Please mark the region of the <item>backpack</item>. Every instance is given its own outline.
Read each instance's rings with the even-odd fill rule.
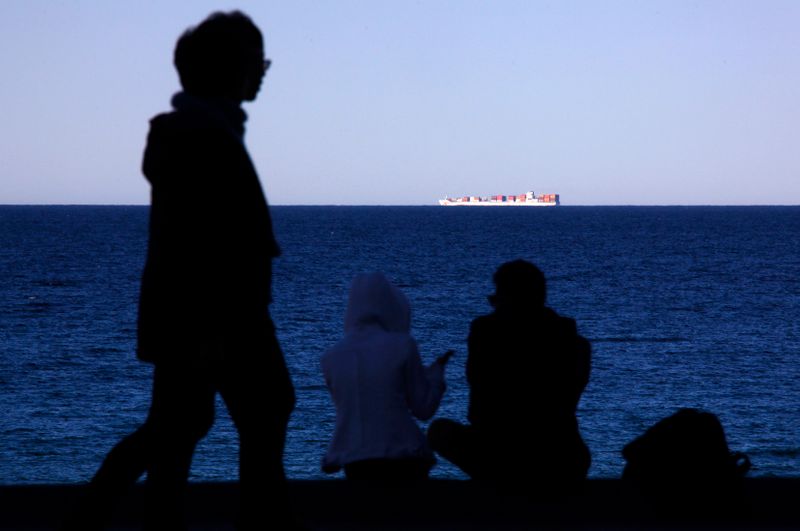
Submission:
[[[750,467],[750,460],[744,453],[730,451],[722,426],[716,415],[695,409],[684,408],[657,423],[624,447],[622,454],[627,462],[622,475],[623,481],[632,486],[658,509],[675,516],[722,516],[742,509],[744,477]]]

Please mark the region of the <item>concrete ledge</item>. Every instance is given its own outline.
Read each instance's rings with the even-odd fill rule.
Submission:
[[[701,529],[800,529],[800,478],[749,478],[746,483],[746,505],[743,517],[698,521],[675,520],[662,513],[657,513],[619,480],[589,480],[581,493],[558,499],[534,499],[510,488],[495,488],[469,481],[434,480],[409,487],[395,487],[340,481],[290,481],[291,495],[295,513],[310,529],[331,530],[397,530],[404,529],[427,530],[606,529],[667,529],[678,528]],[[55,529],[80,495],[81,487],[76,485],[32,485],[28,486],[0,486],[0,530],[24,530]],[[195,483],[190,485],[187,501],[187,520],[193,530],[229,530],[235,513],[237,493],[236,483]],[[111,529],[136,529],[141,518],[142,490],[138,484],[117,508]],[[265,515],[270,511],[265,502]]]

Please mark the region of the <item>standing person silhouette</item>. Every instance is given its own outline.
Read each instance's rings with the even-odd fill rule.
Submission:
[[[534,265],[522,259],[502,264],[493,276],[497,292],[488,298],[495,311],[473,320],[470,328],[466,374],[470,389],[467,426],[449,419],[438,419],[429,426],[428,438],[432,448],[475,479],[512,483],[528,490],[543,493],[573,488],[586,477],[590,462],[590,454],[579,433],[576,410],[581,395],[588,382],[590,369],[590,343],[577,332],[575,321],[559,315],[545,305],[546,289],[544,274]]]
[[[172,98],[173,111],[152,118],[142,169],[151,186],[149,242],[140,295],[137,354],[141,360],[154,363],[152,402],[146,422],[111,451],[90,484],[81,517],[71,523],[71,528],[100,529],[115,500],[147,470],[145,493],[145,529],[185,530],[182,503],[195,446],[213,424],[215,395],[219,392],[238,432],[240,444],[240,504],[239,529],[262,529],[272,523],[279,528],[290,528],[283,459],[287,423],[296,398],[268,309],[271,301],[271,261],[280,254],[273,232],[269,209],[257,175],[244,144],[245,114],[240,104],[255,100],[270,62],[264,58],[262,33],[245,14],[238,11],[212,14],[197,26],[189,29],[178,39],[173,57],[183,90]]]

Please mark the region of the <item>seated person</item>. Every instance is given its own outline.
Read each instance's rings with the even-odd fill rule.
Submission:
[[[336,423],[334,435],[323,461],[323,471],[331,473],[343,468],[347,479],[409,480],[426,478],[435,460],[423,433],[412,416],[426,421],[436,412],[445,389],[444,370],[450,351],[427,367],[423,367],[415,340],[410,334],[410,308],[406,297],[380,273],[357,275],[352,283],[344,325],[345,337],[322,356],[323,374],[336,408]]]
[[[577,333],[575,321],[559,315],[545,305],[545,275],[534,265],[522,259],[502,264],[493,277],[497,292],[488,298],[495,311],[473,320],[469,333],[466,372],[470,393],[467,426],[447,418],[434,421],[428,430],[428,439],[433,449],[473,478],[526,484],[531,489],[540,491],[574,486],[585,479],[590,463],[590,454],[579,433],[576,410],[581,394],[588,382],[590,367],[590,343]]]

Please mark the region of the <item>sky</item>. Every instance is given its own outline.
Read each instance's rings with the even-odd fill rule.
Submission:
[[[257,101],[243,105],[249,116],[246,141],[271,204],[424,205],[446,196],[535,193],[559,193],[563,205],[800,205],[800,0],[583,0],[425,0],[317,0],[214,2],[203,0],[138,0],[134,3],[101,0],[1,0],[0,15],[0,204],[147,204],[150,190],[139,169],[150,117],[170,109],[170,97],[181,88],[171,60],[176,37],[215,10],[243,9],[265,33],[266,54],[273,62]]]

